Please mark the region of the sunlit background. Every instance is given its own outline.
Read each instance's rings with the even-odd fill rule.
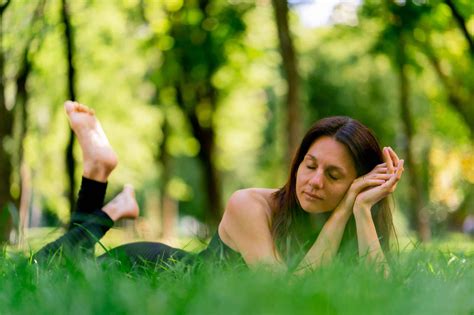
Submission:
[[[174,245],[189,246],[194,237],[204,238],[214,229],[232,192],[247,187],[280,187],[285,181],[293,148],[288,141],[288,112],[290,106],[296,106],[299,117],[293,124],[298,138],[313,121],[331,115],[348,115],[360,120],[374,130],[383,146],[392,146],[409,164],[395,195],[395,219],[399,237],[404,243],[450,239],[457,243],[471,243],[474,232],[474,156],[473,141],[474,119],[474,10],[471,0],[433,1],[289,1],[289,34],[295,54],[298,98],[295,105],[286,101],[289,83],[283,46],[277,32],[278,22],[272,1],[182,1],[178,0],[66,1],[72,37],[67,37],[61,0],[36,1],[12,1],[2,14],[3,95],[0,122],[2,187],[0,228],[4,241],[23,249],[36,248],[62,231],[70,218],[69,179],[66,158],[70,132],[61,104],[71,97],[66,44],[70,39],[72,46],[74,73],[73,88],[76,99],[94,109],[119,157],[119,165],[109,180],[108,199],[112,198],[128,182],[135,186],[141,212],[139,220],[123,223],[107,235],[104,244],[112,245],[135,239],[158,240]],[[81,153],[76,143],[73,150],[75,192],[81,179]]]

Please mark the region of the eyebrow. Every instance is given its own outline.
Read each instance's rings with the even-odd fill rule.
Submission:
[[[333,169],[340,172],[342,175],[346,175],[346,174],[343,168],[340,167],[335,165],[330,165],[329,164],[328,169]],[[317,162],[317,158],[314,156],[310,154],[306,154],[306,157],[308,157]]]

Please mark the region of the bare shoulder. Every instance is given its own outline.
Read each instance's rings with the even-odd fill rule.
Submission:
[[[257,215],[258,217],[259,212],[263,214],[270,219],[274,210],[272,193],[273,194],[277,189],[257,188],[249,188],[236,191],[231,196],[226,206],[226,211],[239,212],[243,214],[252,216]]]
[[[218,232],[221,239],[224,243],[233,249],[241,253],[247,264],[257,262],[278,263],[278,258],[275,253],[274,243],[271,233],[271,220],[274,206],[272,194],[276,191],[275,189],[253,188],[239,190],[233,193],[229,199],[221,222],[219,226]]]
[[[221,238],[230,248],[237,249],[235,242],[243,233],[247,233],[249,228],[253,226],[260,230],[270,229],[272,214],[272,194],[276,189],[252,188],[236,190],[230,197],[226,205],[224,214],[219,226],[218,231]]]

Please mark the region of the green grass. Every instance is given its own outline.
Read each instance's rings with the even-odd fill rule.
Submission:
[[[5,251],[0,256],[0,314],[207,314],[431,314],[474,314],[474,251],[460,252],[440,250],[432,246],[427,248],[420,247],[403,253],[393,262],[391,275],[387,278],[373,271],[374,267],[363,264],[353,265],[337,260],[330,266],[299,277],[272,273],[267,270],[244,270],[227,267],[206,266],[199,268],[183,268],[179,266],[161,272],[151,269],[141,269],[127,270],[116,265],[98,264],[90,260],[77,260],[47,267],[31,264],[24,256],[14,255]]]

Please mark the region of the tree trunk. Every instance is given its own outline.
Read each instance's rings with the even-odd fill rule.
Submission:
[[[416,164],[412,150],[412,143],[414,131],[409,104],[409,83],[408,76],[406,72],[406,55],[404,39],[401,36],[399,43],[398,67],[400,95],[400,112],[405,140],[405,158],[407,169],[409,184],[409,195],[411,219],[411,226],[416,229],[419,239],[424,242],[431,240],[431,231],[430,227],[429,216],[424,206],[422,196],[422,187],[420,179],[416,171]]]
[[[474,42],[470,34],[469,33],[467,28],[465,19],[457,9],[452,0],[445,0],[445,2],[448,6],[450,9],[452,13],[454,18],[458,24],[468,44],[469,50],[470,48],[470,53],[471,57],[474,57]],[[471,5],[472,7],[472,2]]]
[[[158,203],[153,203],[153,197],[150,197],[152,206],[148,207],[149,215],[150,219],[153,221],[152,226],[159,226],[159,233],[153,236],[159,236],[165,240],[170,240],[176,238],[176,227],[178,223],[179,210],[177,201],[170,196],[167,191],[167,187],[171,176],[171,157],[166,150],[166,145],[169,133],[169,125],[167,117],[168,114],[165,109],[164,120],[162,129],[163,137],[162,141],[159,147],[158,161],[161,165],[162,169],[161,176],[161,183],[158,188],[159,194]],[[148,26],[150,25],[145,13],[145,4],[144,0],[139,0],[138,13],[142,21]],[[159,103],[159,99],[155,99],[152,103]]]
[[[23,195],[24,186],[28,186],[29,178],[26,174],[28,173],[27,168],[23,161],[23,141],[26,135],[27,127],[27,112],[28,92],[26,86],[31,69],[30,55],[32,44],[37,34],[31,33],[29,38],[26,43],[25,48],[22,54],[18,72],[15,80],[16,88],[16,92],[13,109],[10,111],[6,111],[4,119],[9,119],[5,126],[10,134],[9,137],[11,140],[16,139],[13,152],[9,152],[9,162],[4,164],[9,165],[10,170],[7,172],[11,175],[2,178],[7,179],[7,188],[11,187],[11,177],[13,169],[18,170],[18,179],[20,188],[20,192],[18,200],[11,195],[10,205],[15,205],[19,212],[19,233],[22,234],[26,222],[28,206],[28,197]],[[31,29],[35,28],[36,23],[42,19],[45,0],[40,0],[36,7],[31,22]],[[3,52],[1,52],[1,73],[2,77],[0,91],[1,89],[1,101],[0,112],[5,109],[4,87],[3,66],[4,68]],[[9,2],[7,2],[1,9],[2,15]],[[1,158],[0,160],[0,168],[4,166]]]
[[[217,227],[221,217],[221,195],[218,172],[213,163],[213,158],[215,150],[214,131],[212,128],[205,128],[201,126],[194,111],[189,117],[194,135],[199,142],[201,147],[198,156],[203,167],[204,184],[206,185],[209,205],[209,209],[206,220],[209,225],[213,228]]]
[[[274,8],[280,46],[280,51],[287,83],[287,97],[286,101],[287,115],[287,138],[288,152],[287,156],[290,160],[295,152],[300,140],[300,129],[301,123],[299,115],[299,76],[295,51],[289,28],[288,16],[289,8],[286,0],[272,0],[273,6]]]
[[[29,179],[27,166],[24,162],[24,151],[23,144],[27,129],[27,104],[29,95],[26,86],[29,75],[31,71],[31,63],[28,56],[32,39],[31,39],[27,45],[23,55],[19,72],[16,81],[17,90],[15,100],[14,113],[15,111],[15,124],[19,125],[14,127],[17,141],[15,161],[15,165],[19,172],[20,193],[19,198],[16,202],[16,206],[19,211],[18,236],[17,243],[21,243],[23,239],[28,210],[29,198]]]
[[[13,127],[13,115],[12,111],[7,109],[5,98],[5,87],[4,64],[4,56],[3,45],[0,45],[0,178],[2,182],[0,186],[0,244],[8,242],[12,225],[12,221],[8,209],[9,205],[13,203],[14,199],[10,192],[12,167],[11,154],[7,147],[7,142],[12,139]],[[3,15],[10,2],[9,0],[0,7],[0,43],[3,43]]]
[[[76,71],[73,63],[74,57],[74,37],[72,27],[70,21],[70,17],[67,0],[62,0],[62,17],[64,25],[64,37],[66,46],[67,58],[68,84],[68,98],[74,102],[76,99]],[[72,130],[70,130],[68,143],[66,149],[66,154],[65,159],[69,186],[67,191],[70,211],[72,213],[75,203],[75,196],[76,184],[74,175],[75,175],[76,162],[73,155],[74,142],[75,142],[74,134]]]
[[[29,213],[28,213],[31,197],[31,180],[30,171],[24,159],[24,140],[26,136],[28,128],[28,112],[27,110],[29,95],[27,88],[27,81],[32,69],[31,58],[32,58],[33,44],[35,37],[39,42],[35,47],[37,52],[43,39],[41,35],[43,32],[32,33],[26,45],[22,58],[20,69],[17,76],[16,82],[17,90],[15,100],[15,124],[19,125],[14,127],[15,131],[15,137],[17,140],[17,147],[16,151],[18,155],[15,160],[16,167],[19,169],[19,175],[20,197],[17,203],[17,208],[19,212],[18,233],[18,242],[20,246],[23,244],[26,228],[28,227]],[[37,5],[31,24],[31,29],[39,29],[36,23],[42,23],[45,3],[45,0],[40,0]]]
[[[159,160],[162,166],[161,179],[162,182],[159,188],[161,201],[160,200],[161,208],[161,221],[162,225],[161,230],[162,234],[161,237],[166,240],[170,240],[176,237],[176,228],[178,221],[178,208],[177,201],[172,198],[168,193],[167,189],[171,176],[171,158],[167,152],[166,145],[169,133],[169,126],[167,116],[168,113],[165,113],[165,116],[162,130],[163,134],[163,140],[160,146],[160,151]]]
[[[471,132],[471,138],[474,138],[474,106],[472,105],[474,102],[474,93],[469,90],[463,98],[462,93],[458,92],[461,85],[455,82],[443,72],[439,61],[430,43],[424,43],[421,47],[431,64],[441,83],[445,88],[449,102],[454,110],[455,110],[459,113],[466,123]]]
[[[202,166],[203,174],[203,184],[206,190],[208,205],[208,209],[205,220],[211,231],[216,229],[221,217],[222,201],[218,170],[214,167],[213,158],[215,151],[215,145],[214,132],[212,124],[208,127],[203,127],[200,122],[195,111],[195,106],[191,107],[186,106],[183,94],[183,88],[176,86],[178,104],[184,112],[188,119],[191,125],[193,136],[196,138],[200,145],[198,156]],[[209,82],[205,95],[196,96],[194,102],[204,99],[208,99],[214,109],[216,105],[215,91]],[[185,108],[191,108],[188,110]]]

